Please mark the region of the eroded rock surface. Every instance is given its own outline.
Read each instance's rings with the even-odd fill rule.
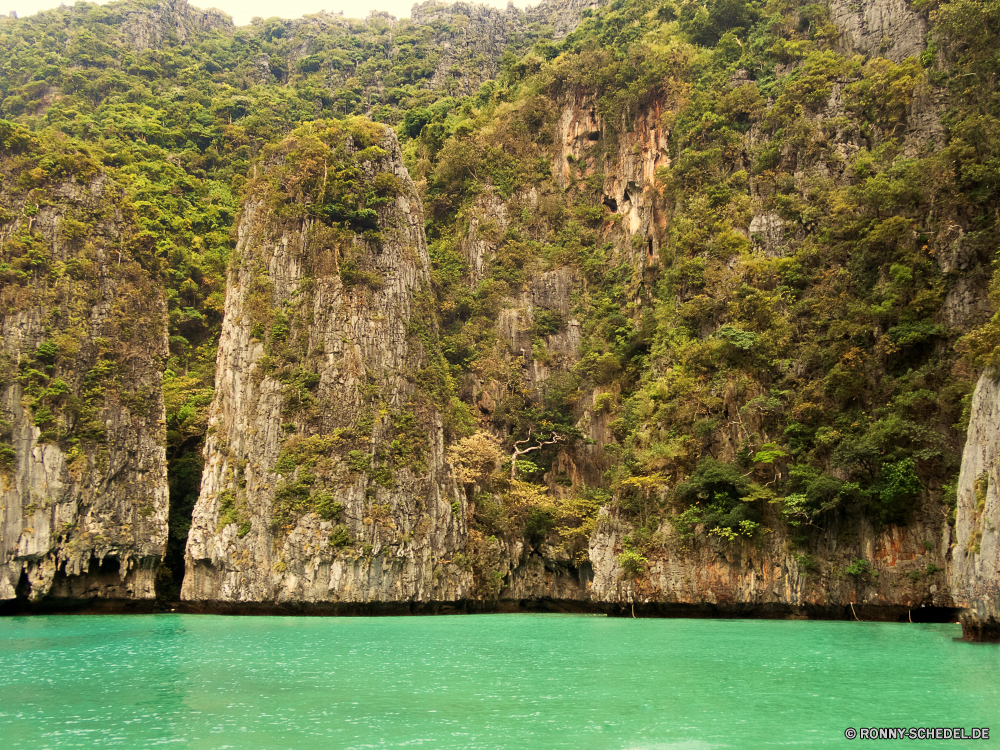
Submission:
[[[50,187],[49,205],[25,204],[23,195],[5,195],[4,211],[19,216],[0,231],[5,277],[0,290],[0,459],[0,599],[147,599],[155,597],[155,580],[167,537],[167,484],[163,426],[162,369],[166,357],[165,306],[153,277],[129,252],[139,250],[133,243],[134,225],[122,207],[122,194],[100,172],[83,184],[67,182]],[[17,177],[4,166],[7,181]]]
[[[955,541],[952,547],[952,563],[951,584],[956,604],[968,610],[962,615],[963,631],[969,638],[1000,638],[1000,542],[1000,496],[997,491],[1000,480],[1000,384],[989,372],[980,378],[973,396],[970,421],[957,489],[957,507],[955,521]]]
[[[868,613],[887,607],[914,609],[922,606],[953,607],[945,570],[947,548],[941,537],[940,509],[934,503],[917,509],[908,526],[876,526],[863,518],[837,522],[825,530],[814,549],[797,548],[793,538],[799,533],[774,519],[760,539],[728,542],[701,535],[695,542],[683,539],[674,529],[660,527],[665,536],[663,546],[650,556],[648,575],[639,581],[622,569],[618,556],[626,550],[625,537],[636,530],[610,510],[602,511],[597,532],[591,537],[590,554],[595,573],[592,590],[593,599],[611,604],[634,603],[678,603],[700,605],[778,605],[846,613],[863,605]],[[851,574],[855,560],[871,561],[871,569]]]
[[[434,323],[418,305],[429,279],[421,206],[392,132],[368,123],[368,132],[327,133],[325,145],[303,133],[284,142],[252,187],[239,223],[235,260],[230,271],[205,472],[189,538],[182,598],[189,600],[250,601],[438,601],[464,598],[471,585],[471,573],[451,561],[464,545],[465,511],[445,464],[442,416],[416,384],[434,364],[421,339]],[[290,219],[280,215],[283,203],[310,201],[309,191],[333,169],[344,169],[343,157],[351,158],[361,183],[386,185],[386,197],[366,235],[334,230],[311,213],[294,212]]]
[[[510,4],[503,9],[477,3],[458,2],[445,4],[431,0],[413,5],[410,22],[419,26],[447,24],[436,36],[436,46],[443,54],[428,85],[444,88],[454,65],[462,63],[463,75],[457,84],[458,92],[466,95],[473,94],[484,81],[494,78],[499,72],[501,59],[507,48],[523,49],[523,41],[532,26],[549,27],[554,38],[561,39],[580,25],[583,10],[598,8],[605,4],[606,0],[544,0],[536,6],[521,10]]]
[[[867,0],[857,3],[846,0],[832,0],[831,5],[831,18],[841,32],[840,46],[846,51],[853,51],[869,56],[879,56],[898,62],[907,57],[920,54],[925,49],[925,38],[928,28],[926,20],[911,9],[907,0]]]
[[[186,0],[165,0],[159,4],[140,10],[131,10],[126,13],[121,28],[134,50],[141,51],[159,48],[169,40],[175,40],[183,44],[192,39],[196,34],[218,30],[230,30],[234,27],[230,16],[215,8],[203,9],[189,5]]]

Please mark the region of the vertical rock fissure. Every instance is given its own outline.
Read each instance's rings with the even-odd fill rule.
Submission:
[[[170,602],[179,600],[184,573],[184,555],[192,520],[192,515],[199,492],[204,462],[202,456],[203,440],[198,440],[196,444],[183,447],[168,460],[167,468],[169,495],[168,530],[166,550],[157,581],[157,599]]]

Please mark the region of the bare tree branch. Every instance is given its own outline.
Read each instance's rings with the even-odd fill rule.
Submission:
[[[554,432],[551,440],[541,441],[537,445],[522,449],[518,447],[523,444],[531,441],[531,431],[529,430],[527,438],[515,442],[511,456],[511,480],[514,481],[516,477],[517,458],[530,452],[539,450],[544,446],[557,443],[565,439],[562,435]]]

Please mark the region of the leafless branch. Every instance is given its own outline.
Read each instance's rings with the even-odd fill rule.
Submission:
[[[531,441],[531,431],[529,430],[528,437],[522,440],[515,442],[511,458],[511,480],[516,480],[516,474],[517,458],[530,452],[538,450],[545,446],[557,443],[565,439],[563,436],[557,433],[553,433],[551,440],[539,441],[538,445],[522,449],[518,447]]]

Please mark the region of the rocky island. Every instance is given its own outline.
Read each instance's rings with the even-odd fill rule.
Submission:
[[[739,0],[546,0],[529,10],[424,2],[406,20],[376,13],[361,21],[323,13],[294,20],[256,19],[246,28],[177,0],[123,0],[100,6],[83,3],[0,24],[0,613],[93,609],[372,614],[546,609],[646,616],[739,616],[942,621],[960,617],[967,639],[1000,639],[998,283],[993,274],[1000,200],[994,5],[965,0],[769,3]]]

